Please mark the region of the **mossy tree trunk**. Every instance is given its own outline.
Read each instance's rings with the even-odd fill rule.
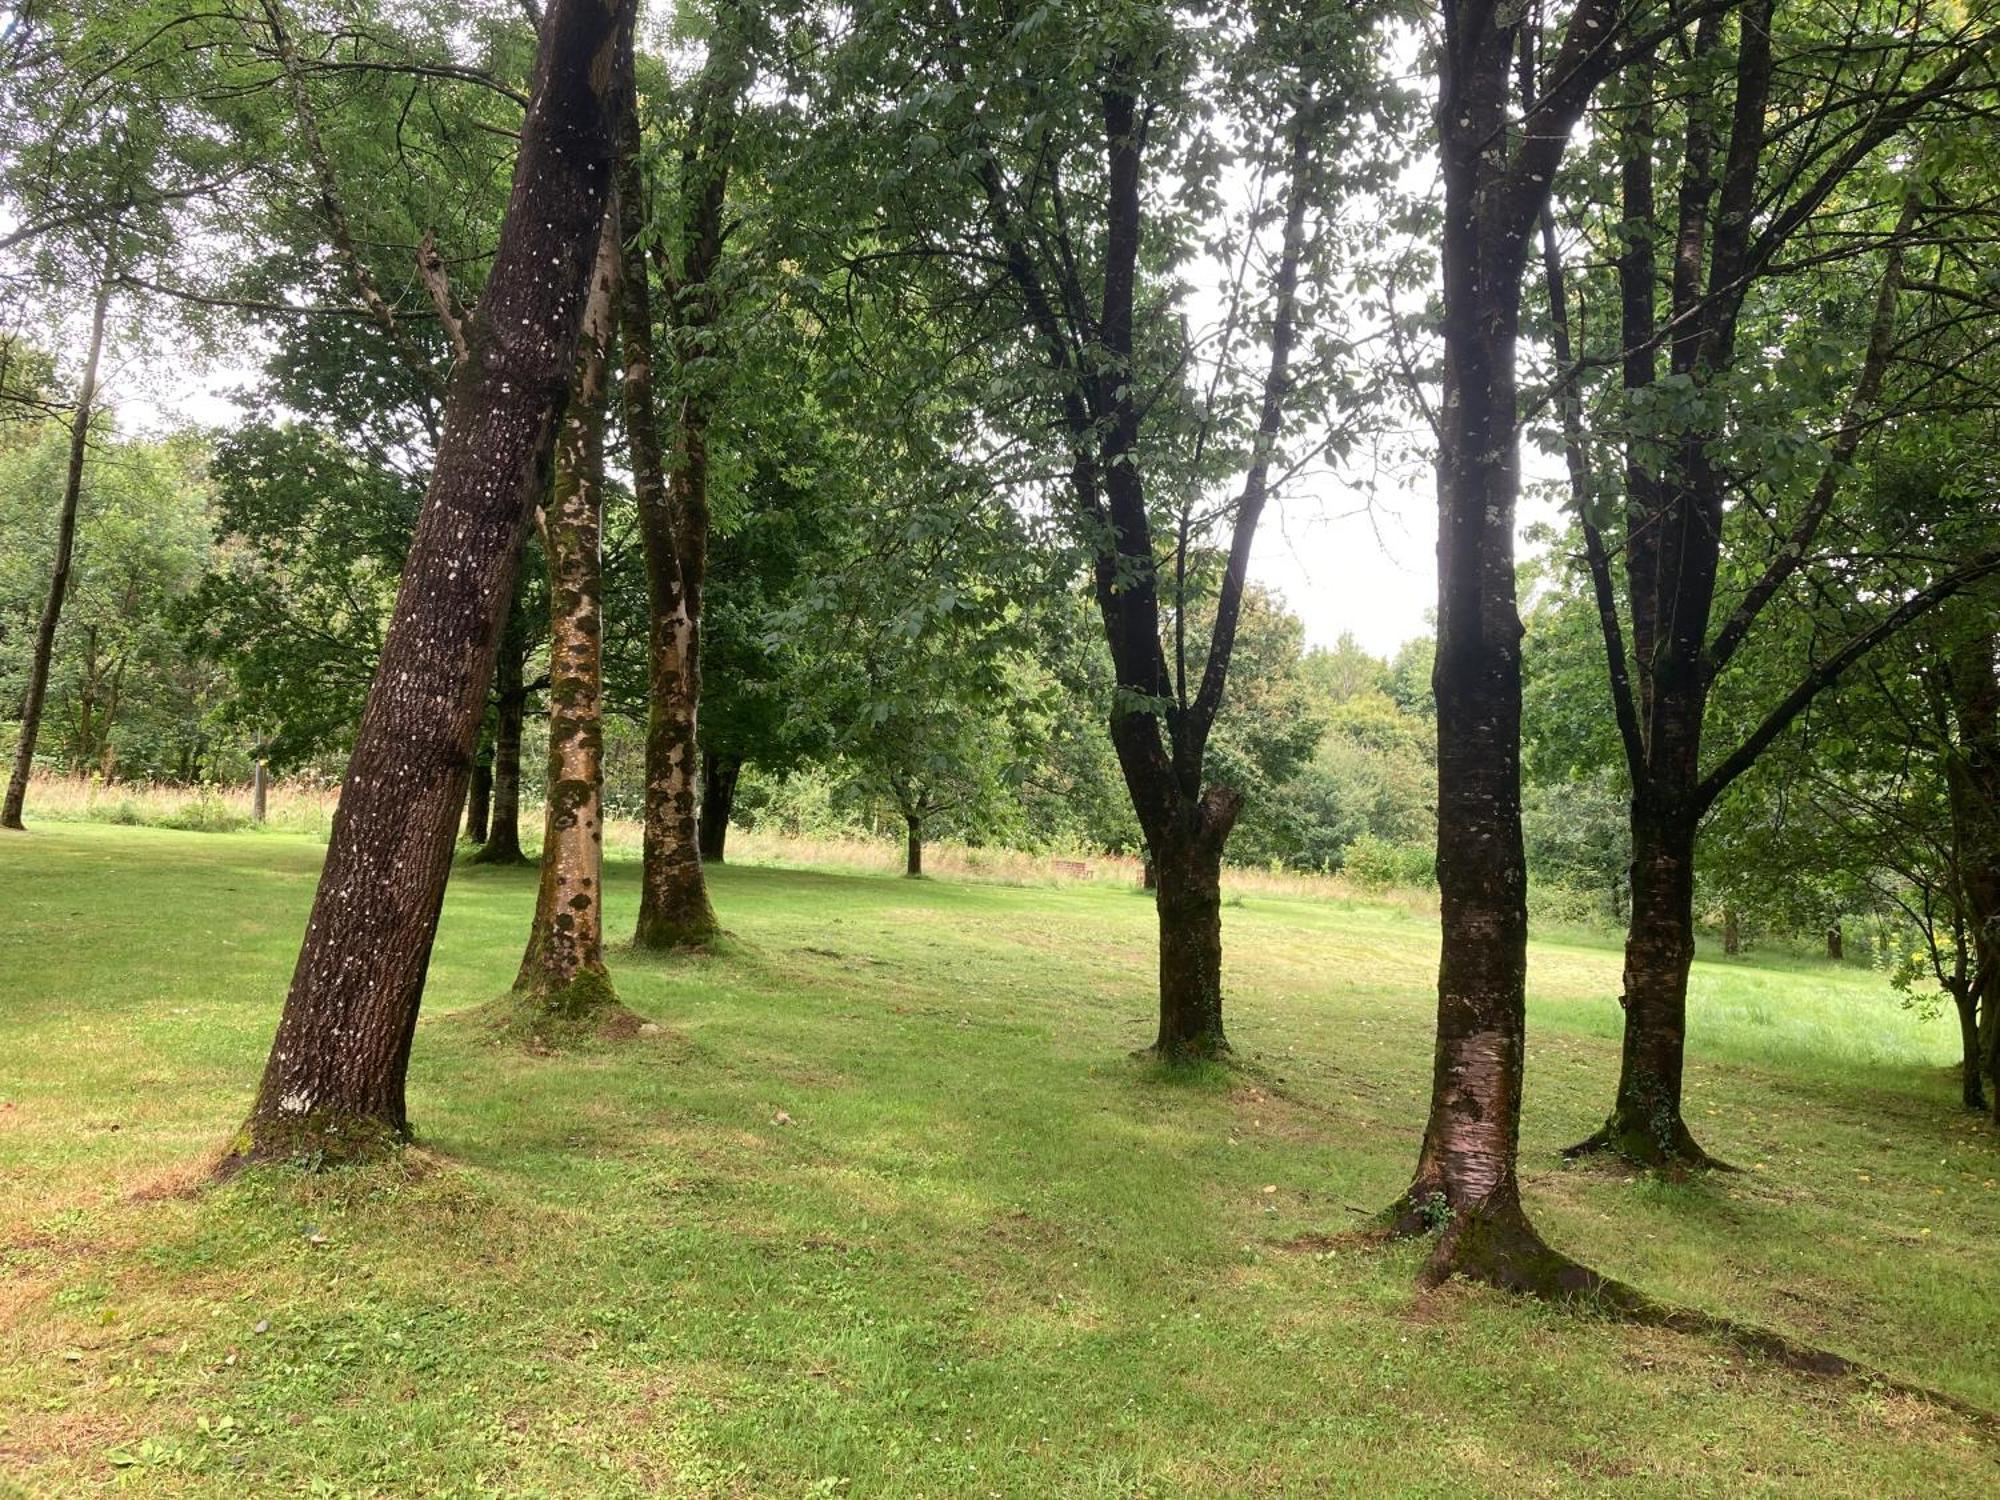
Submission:
[[[702,797],[699,824],[700,857],[705,864],[720,864],[724,862],[727,836],[738,782],[744,762],[742,757],[703,750]]]
[[[615,203],[608,213],[587,303],[571,400],[556,444],[555,471],[543,529],[550,597],[549,735],[544,831],[537,902],[515,991],[533,1010],[572,1024],[608,1004],[615,998],[602,955],[602,603],[601,550],[607,367],[620,267],[619,215]]]
[[[70,441],[62,499],[59,508],[56,547],[50,581],[34,638],[13,766],[4,801],[0,801],[0,827],[21,831],[28,783],[31,776],[56,639],[69,582],[89,434],[95,407],[99,368],[114,281],[113,251],[107,248],[93,309],[87,356],[72,417]],[[115,238],[118,228],[114,222],[108,233]]]
[[[633,944],[659,951],[704,943],[719,930],[701,867],[699,806],[700,617],[710,519],[707,488],[710,403],[705,377],[684,365],[677,370],[671,457],[662,438],[657,404],[654,323],[644,247],[636,237],[625,245],[622,320],[626,425],[648,582],[649,612],[649,707],[645,754],[641,903]],[[672,267],[666,316],[678,350],[713,363],[717,273],[722,255],[728,162],[738,100],[747,72],[736,49],[719,44],[696,87],[690,149],[684,153],[678,243],[665,247],[664,259]],[[636,119],[627,121],[621,143],[618,178],[625,203],[644,203]],[[649,218],[635,206],[631,222],[645,225]]]
[[[230,1159],[296,1159],[324,1163],[364,1156],[409,1136],[404,1079],[471,762],[527,525],[545,486],[555,427],[571,378],[578,331],[610,186],[617,42],[632,20],[628,2],[552,0],[545,13],[511,192],[489,280],[467,331],[468,351],[450,380],[443,433],[376,674],[360,721],[302,949],[259,1092]]]

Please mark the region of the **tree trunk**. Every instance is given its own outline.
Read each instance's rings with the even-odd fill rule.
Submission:
[[[1741,932],[1738,912],[1734,906],[1725,906],[1723,917],[1723,947],[1726,955],[1737,956],[1741,951]]]
[[[1149,847],[1142,853],[1142,889],[1156,891],[1158,887],[1158,872],[1156,862]]]
[[[702,800],[699,821],[699,853],[704,864],[722,864],[737,784],[743,764],[743,757],[703,751]]]
[[[467,331],[470,353],[453,372],[434,472],[420,513],[377,671],[358,728],[304,942],[256,1102],[226,1164],[291,1158],[317,1166],[364,1157],[409,1137],[404,1081],[460,810],[526,527],[545,486],[555,424],[568,388],[587,282],[604,214],[611,167],[616,43],[631,23],[631,6],[596,0],[552,0],[546,9],[510,196],[487,286]]]
[[[1216,1058],[1230,1051],[1223,1025],[1220,871],[1225,841],[1242,803],[1234,792],[1211,791],[1188,821],[1192,826],[1150,841],[1159,932],[1160,1017],[1153,1055],[1174,1062]]]
[[[267,809],[268,767],[260,745],[253,766],[253,777],[251,807],[251,822],[262,825],[266,821]]]
[[[98,374],[113,283],[112,250],[107,250],[94,306],[88,351],[71,425],[71,436],[52,575],[35,637],[12,774],[0,811],[0,827],[22,830],[24,803],[32,768],[59,623],[69,581],[89,430],[93,416]]]
[[[1642,797],[1633,812],[1632,913],[1625,950],[1623,1007],[1625,1020],[1620,1076],[1612,1114],[1598,1132],[1566,1153],[1573,1157],[1607,1149],[1647,1166],[1717,1166],[1695,1143],[1682,1118],[1687,985],[1696,942],[1693,906],[1695,818],[1654,812]]]
[[[625,245],[622,330],[627,435],[648,580],[649,709],[645,753],[641,904],[633,944],[642,949],[665,950],[704,943],[719,931],[702,872],[698,809],[699,623],[708,527],[706,401],[692,391],[676,403],[674,459],[670,471],[661,441],[654,395],[653,323],[645,257],[636,240]],[[710,159],[703,188],[693,197],[685,278],[669,315],[683,332],[698,332],[712,320],[710,277],[720,253],[725,172],[720,162]],[[636,120],[629,113],[620,139],[619,182],[626,202],[643,203]]]
[[[921,878],[923,871],[923,822],[920,815],[905,813],[906,847],[905,874],[907,878]]]
[[[1961,1034],[1961,1085],[1963,1106],[1970,1110],[1983,1111],[1986,1105],[1983,1088],[1984,1061],[1978,1023],[1978,995],[1975,986],[1966,980],[1961,980],[1950,986]]]
[[[470,781],[467,804],[466,837],[472,844],[479,845],[486,841],[488,834],[493,786],[492,750],[489,744],[482,743],[476,751]]]
[[[1387,1215],[1397,1233],[1440,1231],[1424,1279],[1469,1275],[1509,1289],[1556,1296],[1599,1286],[1602,1279],[1545,1247],[1520,1200],[1517,1166],[1525,1034],[1526,874],[1520,807],[1521,628],[1516,599],[1514,531],[1520,479],[1516,341],[1529,236],[1545,206],[1571,124],[1588,101],[1592,68],[1618,35],[1617,14],[1601,0],[1582,0],[1570,17],[1560,52],[1547,69],[1563,91],[1527,132],[1512,125],[1510,100],[1521,14],[1479,0],[1446,0],[1437,124],[1445,207],[1441,235],[1443,365],[1438,420],[1439,599],[1433,679],[1438,742],[1437,867],[1442,933],[1431,1107],[1413,1182]]]
[[[524,681],[524,666],[519,646],[510,641],[501,648],[496,674],[494,754],[491,775],[491,809],[486,838],[471,861],[478,864],[522,865],[528,862],[520,841],[521,750],[527,697]]]
[[[528,1005],[532,1022],[582,1023],[616,1000],[602,956],[602,609],[601,548],[607,360],[615,311],[620,245],[616,204],[608,211],[586,310],[569,410],[556,443],[555,476],[543,523],[550,597],[549,738],[544,831],[537,902],[515,991]]]
[[[1838,962],[1844,960],[1844,949],[1843,930],[1840,920],[1836,919],[1827,929],[1825,934],[1826,956],[1828,960]]]

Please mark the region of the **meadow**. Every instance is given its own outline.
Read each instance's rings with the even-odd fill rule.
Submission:
[[[412,1072],[419,1145],[391,1165],[317,1176],[269,1170],[206,1186],[204,1169],[242,1117],[271,1037],[324,845],[307,831],[200,832],[51,821],[0,842],[0,1494],[473,1496],[1912,1495],[1975,1491],[2000,1477],[1991,1425],[1864,1380],[1813,1378],[1717,1341],[1457,1286],[1419,1293],[1420,1245],[1370,1246],[1349,1234],[1406,1185],[1427,1099],[1436,924],[1422,907],[1327,889],[1235,888],[1225,922],[1233,1066],[1171,1076],[1129,1055],[1151,1038],[1153,912],[1143,894],[1113,881],[968,881],[736,862],[713,873],[727,941],[671,962],[612,954],[620,997],[648,1022],[636,1035],[553,1056],[495,1044],[476,1012],[512,980],[533,899],[533,871],[461,868],[448,891]],[[1616,947],[1575,934],[1534,945],[1523,1149],[1528,1208],[1553,1244],[1661,1299],[1768,1328],[1975,1407],[2000,1411],[2000,1145],[1953,1101],[1951,1025],[1912,1013],[1867,968],[1758,954],[1699,962],[1691,995],[1690,1122],[1738,1172],[1678,1184],[1560,1162],[1608,1105],[1618,1054]],[[630,929],[637,868],[617,857],[608,869],[608,931]]]

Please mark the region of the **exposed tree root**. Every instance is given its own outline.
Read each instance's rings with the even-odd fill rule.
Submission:
[[[1617,1111],[1595,1134],[1561,1152],[1565,1159],[1573,1161],[1604,1154],[1615,1155],[1638,1166],[1670,1175],[1684,1176],[1703,1171],[1735,1172],[1739,1169],[1707,1154],[1695,1140],[1682,1119],[1677,1114],[1667,1121],[1637,1120],[1624,1111]]]
[[[1347,1238],[1348,1244],[1369,1238],[1378,1243],[1435,1233],[1436,1242],[1418,1280],[1429,1291],[1456,1277],[1618,1321],[1716,1340],[1790,1370],[1825,1380],[1846,1381],[1921,1400],[1955,1413],[1986,1435],[2000,1437],[2000,1415],[1951,1395],[1873,1371],[1833,1352],[1799,1342],[1777,1332],[1705,1312],[1658,1302],[1635,1288],[1590,1269],[1546,1245],[1516,1203],[1495,1209],[1449,1210],[1441,1193],[1429,1193],[1421,1184],[1388,1208],[1367,1231]]]

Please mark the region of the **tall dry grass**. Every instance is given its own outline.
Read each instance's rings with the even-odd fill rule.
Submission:
[[[106,782],[95,776],[37,774],[31,782],[26,809],[28,818],[163,827],[202,831],[233,831],[253,828],[250,785],[191,785],[144,781]],[[938,841],[924,847],[926,876],[951,880],[1023,886],[1137,888],[1143,875],[1140,861],[1131,855],[1047,853]],[[776,830],[731,828],[727,850],[730,863],[787,868],[818,868],[894,876],[903,871],[904,848],[900,839],[841,836],[792,837]],[[1256,867],[1232,867],[1223,874],[1226,894],[1395,905],[1426,915],[1436,911],[1435,891],[1371,888],[1342,877]],[[304,780],[279,779],[267,787],[265,829],[326,839],[339,789]],[[605,827],[605,847],[613,854],[636,859],[642,847],[642,826],[635,820],[611,819]],[[531,848],[539,840],[540,806],[523,806],[522,829]]]

